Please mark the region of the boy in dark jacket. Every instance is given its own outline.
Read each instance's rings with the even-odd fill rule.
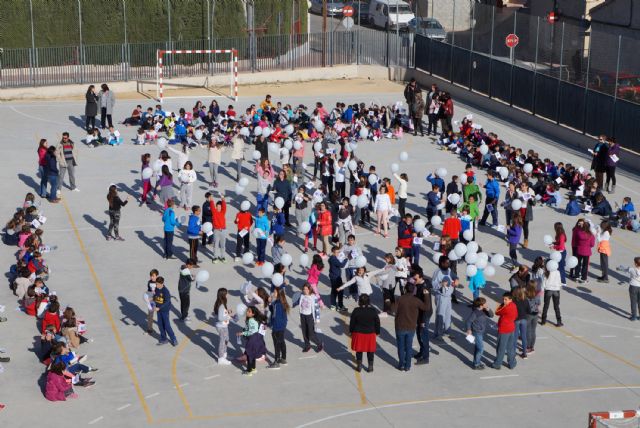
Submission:
[[[212,194],[208,191],[205,195],[205,201],[202,206],[202,219],[201,223],[203,224],[208,222],[213,224],[213,214],[211,206],[212,206],[213,200]],[[203,247],[213,242],[213,235],[209,236],[203,235],[202,238],[202,243]]]
[[[346,266],[348,262],[348,258],[345,256],[341,261],[340,256],[341,246],[332,246],[332,255],[330,256],[328,261],[329,265],[329,276],[331,287],[331,310],[347,311],[343,304],[343,290],[337,291],[343,284],[342,277],[342,271]]]
[[[175,347],[178,343],[169,321],[169,314],[172,306],[171,299],[171,295],[168,289],[164,285],[164,277],[156,277],[156,285],[154,297],[155,310],[158,316],[157,321],[160,333],[160,337],[158,345],[163,345],[168,343],[167,336],[168,335],[171,344]]]
[[[190,321],[188,315],[190,304],[190,291],[191,285],[195,278],[191,273],[190,269],[195,267],[195,261],[191,259],[187,259],[186,263],[181,267],[178,285],[178,289],[180,300],[181,312],[181,316],[180,320],[186,322]]]
[[[483,337],[487,330],[487,326],[490,318],[494,315],[492,310],[488,308],[486,299],[482,297],[477,297],[473,303],[473,309],[466,322],[467,337],[472,336],[474,337],[474,342],[475,347],[474,351],[473,368],[475,370],[481,370],[485,368],[485,364],[481,363],[484,349]]]
[[[200,207],[195,204],[192,208],[192,212],[189,217],[188,222],[187,232],[189,244],[190,258],[194,260],[196,264],[199,260],[197,255],[198,249],[198,244],[201,232],[200,211]],[[193,267],[197,268],[199,267],[197,264]]]

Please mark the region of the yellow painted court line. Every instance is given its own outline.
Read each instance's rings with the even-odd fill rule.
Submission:
[[[640,248],[636,246],[634,246],[624,239],[619,236],[619,234],[616,234],[616,236],[611,236],[614,241],[619,243],[628,249],[634,252],[634,254],[629,258],[631,259],[636,256],[640,252]]]
[[[132,382],[147,419],[147,423],[153,423],[153,418],[147,403],[142,392],[139,382],[128,355],[110,309],[103,290],[85,246],[66,201],[63,196],[62,202],[68,217],[69,221],[80,247],[80,249],[83,254],[95,286],[98,292],[102,304],[119,349],[130,376]]]
[[[182,388],[177,375],[177,365],[180,355],[188,343],[191,343],[191,337],[197,333],[206,322],[207,321],[202,321],[190,335],[186,335],[187,340],[183,340],[179,345],[176,350],[172,363],[172,379],[176,390],[190,419],[194,417],[190,404],[187,399]]]
[[[364,389],[362,381],[361,373],[354,370],[356,383],[358,391],[360,395],[361,405],[366,405],[368,402]],[[345,331],[345,335],[347,339],[347,347],[352,355],[355,362],[355,353],[351,350],[348,342],[350,337],[348,334],[349,333],[347,329],[348,322],[347,318],[345,314],[342,315]]]

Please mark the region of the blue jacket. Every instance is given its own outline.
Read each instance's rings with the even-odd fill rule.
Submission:
[[[287,322],[287,315],[281,302],[277,299],[271,304],[270,315],[270,326],[273,331],[277,332],[286,330]]]
[[[346,258],[341,262],[335,255],[330,256],[328,261],[329,263],[329,276],[330,280],[333,280],[341,278],[341,272],[346,266],[349,260]]]
[[[438,185],[441,192],[445,190],[445,183],[443,179],[432,174],[429,174],[425,179],[433,185],[431,186]]]
[[[168,312],[171,308],[171,295],[167,287],[165,286],[161,288],[156,287],[153,300],[154,300],[155,305],[159,312]]]
[[[499,183],[494,179],[489,179],[484,187],[485,187],[486,191],[486,197],[489,198],[494,199],[498,199],[500,195],[500,190]]]
[[[517,225],[514,227],[509,226],[507,229],[507,239],[509,244],[518,244],[520,241],[521,236],[522,232],[522,227],[519,225]]]
[[[264,231],[265,235],[263,238],[258,238],[261,239],[266,239],[270,232],[270,223],[266,214],[265,215],[256,217],[255,222],[255,227]]]
[[[189,217],[187,230],[187,234],[191,236],[196,236],[200,234],[201,228],[201,224],[200,219],[197,215],[193,214],[192,213]]]
[[[44,171],[47,176],[57,176],[59,175],[59,171],[58,169],[56,156],[48,153],[45,156],[45,160]]]
[[[280,236],[284,234],[285,228],[285,222],[286,224],[284,213],[280,212],[276,214],[275,213],[272,217],[271,224],[273,234]]]
[[[162,220],[164,224],[164,231],[167,232],[174,232],[175,227],[179,224],[174,211],[172,208],[166,208],[163,214]]]
[[[434,191],[430,191],[427,195],[428,204],[427,208],[436,209],[437,209],[437,207],[441,202],[440,198],[439,198],[437,193]]]
[[[567,205],[564,213],[571,216],[576,216],[580,214],[581,212],[581,208],[577,200],[575,198],[574,200],[570,200]]]

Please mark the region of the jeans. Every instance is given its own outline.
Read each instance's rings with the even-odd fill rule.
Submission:
[[[474,332],[473,335],[475,339],[475,343],[473,365],[475,368],[481,364],[484,350],[483,335],[485,334],[480,332]]]
[[[430,317],[425,316],[423,320],[424,322],[419,324],[416,329],[416,333],[419,345],[419,357],[429,362],[429,329]]]
[[[176,341],[175,335],[170,324],[169,315],[169,311],[168,310],[164,311],[157,311],[157,321],[160,333],[160,341],[166,341],[168,336],[171,341]]]
[[[258,239],[256,240],[257,248],[257,261],[262,262],[266,261],[265,260],[265,252],[267,241],[267,239]]]
[[[536,334],[537,322],[538,318],[537,314],[533,314],[527,315],[527,348],[533,350],[535,346],[536,338]]]
[[[211,177],[211,181],[214,183],[217,183],[218,181],[218,169],[219,165],[212,162],[209,162],[208,164]]]
[[[514,267],[518,267],[519,265],[517,258],[517,243],[509,243],[509,256],[511,259],[514,266]]]
[[[47,189],[47,183],[48,179],[46,175],[42,166],[38,166],[38,170],[40,178],[40,183],[39,194],[42,198],[46,197]]]
[[[336,306],[340,308],[344,307],[343,301],[344,295],[344,290],[337,291],[338,288],[342,286],[343,282],[341,277],[330,279],[331,285],[330,303],[331,307]]]
[[[517,353],[517,341],[518,335],[521,339],[522,351],[523,355],[526,355],[527,341],[527,319],[523,318],[515,321],[515,325],[516,329],[514,333],[513,350],[514,354]]]
[[[286,352],[285,331],[284,330],[280,331],[272,331],[272,337],[274,344],[274,361],[277,362],[282,359],[286,359]]]
[[[541,319],[542,322],[546,322],[547,317],[547,313],[551,299],[553,299],[553,304],[557,322],[559,323],[561,322],[560,303],[560,291],[545,290],[544,295],[544,301],[542,314]]]
[[[239,180],[241,176],[242,164],[243,159],[237,159],[236,162],[236,166],[237,180]]]
[[[507,357],[508,367],[512,369],[516,367],[515,349],[515,331],[510,333],[498,334],[498,340],[496,353],[496,357],[493,364],[493,367],[498,369],[501,368],[504,358],[506,352]]]
[[[168,259],[169,258],[173,256],[173,244],[174,232],[165,231],[164,234],[164,257]]]
[[[487,198],[484,210],[480,223],[484,225],[490,214],[491,214],[493,226],[498,226],[498,216],[497,203],[497,199],[493,198]],[[493,208],[488,208],[490,206]]]
[[[226,358],[227,354],[227,345],[229,341],[229,334],[228,327],[216,327],[218,334],[218,359],[222,358]]]
[[[183,320],[184,321],[188,316],[190,305],[190,294],[187,290],[187,292],[180,292],[179,295],[180,300],[181,320]]]
[[[58,176],[56,175],[50,175],[47,177],[50,187],[49,200],[52,201],[57,199],[58,183]]]
[[[414,335],[414,331],[400,331],[396,330],[396,343],[398,352],[399,366],[401,368],[410,369],[411,365],[412,353],[412,344]]]
[[[640,307],[640,287],[631,285],[629,287],[629,292],[631,308],[631,315],[633,318],[637,318],[639,313]]]
[[[566,257],[567,253],[566,250],[561,251],[562,257],[558,265],[558,269],[560,273],[561,279],[562,284],[566,284]]]

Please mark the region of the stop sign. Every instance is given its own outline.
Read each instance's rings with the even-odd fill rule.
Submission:
[[[519,41],[519,37],[515,34],[511,33],[512,34],[507,35],[505,39],[505,43],[507,47],[512,48],[514,48],[518,45]]]
[[[344,6],[342,10],[342,11],[344,17],[349,17],[353,16],[354,12],[354,10],[352,6]]]

